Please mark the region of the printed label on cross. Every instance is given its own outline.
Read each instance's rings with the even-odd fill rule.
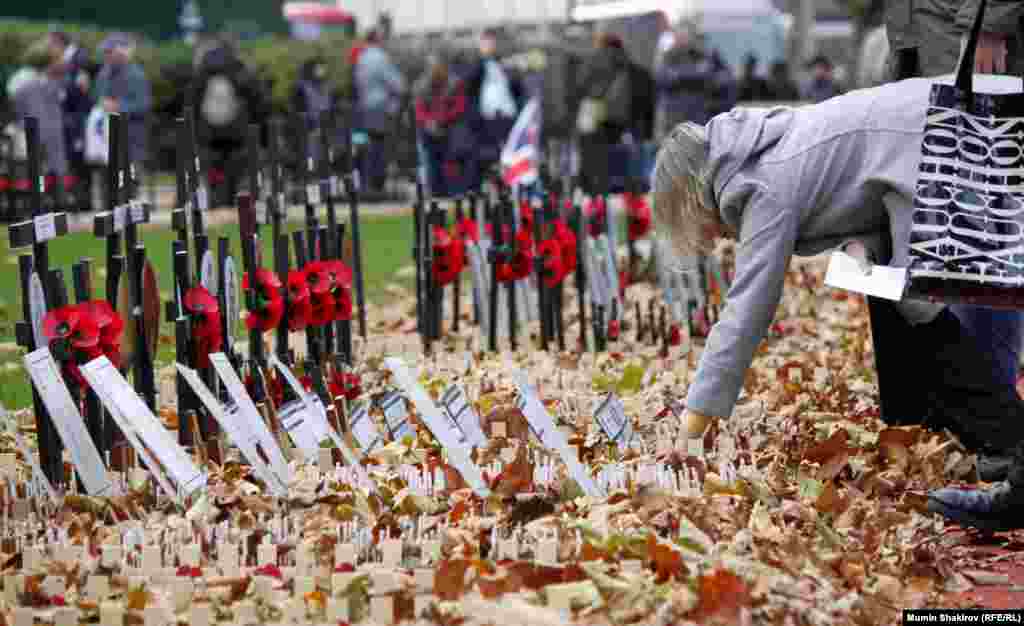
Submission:
[[[350,430],[360,446],[364,455],[370,453],[375,447],[381,443],[382,437],[375,427],[370,417],[367,404],[362,404],[353,411],[349,426]]]
[[[633,436],[633,429],[631,423],[625,414],[624,407],[615,394],[609,393],[594,412],[595,419],[612,442],[616,443],[622,453],[628,448]]]
[[[386,394],[379,400],[378,404],[383,412],[385,417],[386,425],[393,440],[400,440],[407,436],[413,436],[414,433],[408,420],[408,409],[404,398],[396,391],[391,391]]]
[[[94,217],[94,235],[98,237],[109,237],[123,232],[127,225],[148,223],[151,219],[152,207],[149,203],[138,200],[132,200],[127,203],[116,206],[113,210],[97,213]]]

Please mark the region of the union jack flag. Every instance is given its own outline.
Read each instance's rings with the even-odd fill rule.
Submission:
[[[511,187],[519,185],[529,185],[536,181],[539,174],[538,169],[540,153],[541,108],[538,98],[533,98],[528,102],[519,115],[510,133],[506,144],[501,154],[502,175],[505,183]]]

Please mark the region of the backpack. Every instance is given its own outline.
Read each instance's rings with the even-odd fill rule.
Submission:
[[[241,110],[242,104],[239,98],[233,81],[221,73],[208,79],[200,109],[204,120],[212,126],[223,127],[229,125],[235,121]]]

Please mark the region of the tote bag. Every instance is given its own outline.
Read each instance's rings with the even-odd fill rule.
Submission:
[[[1014,308],[1024,308],[1024,114],[1024,93],[982,93],[976,90],[980,81],[973,74],[977,44],[987,0],[981,0],[953,85],[934,84],[927,112],[910,234],[907,297],[942,302]]]

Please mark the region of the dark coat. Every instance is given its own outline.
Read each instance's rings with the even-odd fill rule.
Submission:
[[[244,144],[249,123],[262,123],[269,113],[269,102],[263,90],[263,85],[258,79],[228,47],[221,47],[210,51],[203,57],[192,83],[191,92],[191,101],[195,107],[197,140],[203,145],[220,144],[231,144],[239,146]],[[238,112],[231,121],[223,124],[211,124],[201,113],[206,91],[215,77],[223,77],[231,83],[239,104]]]

